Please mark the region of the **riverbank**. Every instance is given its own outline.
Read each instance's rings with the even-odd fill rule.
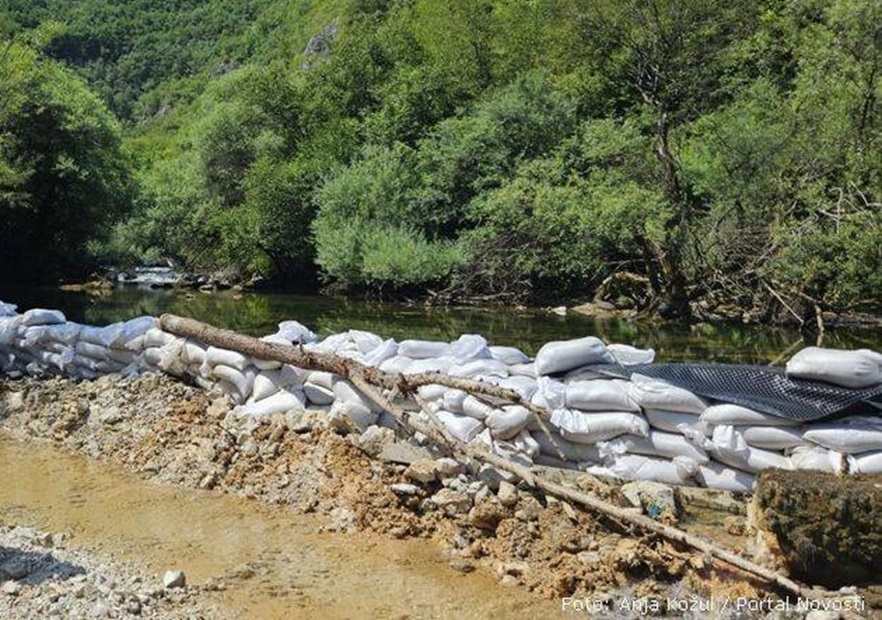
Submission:
[[[454,464],[441,464],[428,453],[415,452],[385,435],[342,434],[314,416],[278,417],[240,428],[227,417],[228,404],[210,400],[200,391],[158,375],[126,381],[112,375],[93,382],[75,383],[62,379],[3,381],[0,399],[0,423],[5,431],[30,442],[44,441],[133,472],[152,482],[218,491],[320,518],[323,529],[339,533],[366,531],[383,539],[425,539],[443,550],[450,575],[473,572],[524,593],[518,604],[550,600],[555,610],[566,597],[620,600],[670,596],[689,597],[761,596],[768,593],[751,580],[653,536],[619,533],[610,524],[566,503],[545,498],[518,487],[458,472]],[[689,492],[682,497],[686,507],[679,524],[735,548],[746,546],[744,505],[725,493]],[[588,476],[575,474],[565,482],[612,497],[616,492]],[[497,607],[512,598],[512,592],[487,594]],[[507,608],[505,616],[520,616],[516,608]]]

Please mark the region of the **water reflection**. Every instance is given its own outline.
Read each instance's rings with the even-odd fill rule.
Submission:
[[[296,319],[322,335],[353,329],[370,330],[384,337],[450,340],[464,333],[480,333],[494,344],[519,346],[532,355],[544,342],[595,334],[607,341],[654,348],[662,360],[699,360],[750,363],[769,363],[801,338],[796,330],[761,326],[657,324],[594,320],[574,315],[562,317],[529,312],[520,313],[498,309],[449,309],[412,307],[396,304],[338,300],[324,297],[283,294],[247,293],[239,296],[229,292],[209,294],[188,291],[119,289],[100,297],[51,289],[30,289],[22,291],[0,291],[0,299],[19,304],[20,310],[36,306],[62,309],[70,320],[99,325],[127,319],[140,315],[158,315],[168,312],[191,317],[253,335],[272,333],[280,320]],[[882,349],[882,328],[831,331],[824,342],[826,347]]]

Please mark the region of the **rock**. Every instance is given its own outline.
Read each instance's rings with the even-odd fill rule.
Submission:
[[[377,458],[387,462],[398,463],[408,465],[418,460],[426,459],[430,459],[431,455],[427,449],[407,443],[401,442],[395,442],[384,445]]]
[[[476,567],[474,563],[468,559],[462,558],[454,558],[449,562],[449,566],[454,570],[458,572],[465,573],[469,573],[474,571]]]
[[[674,489],[664,484],[650,481],[632,481],[621,486],[621,492],[630,503],[635,507],[641,508],[644,513],[654,519],[666,516],[676,519],[679,514],[679,503]]]
[[[112,406],[102,410],[98,416],[98,420],[101,424],[112,425],[117,424],[123,420],[123,417],[118,407]]]
[[[449,516],[454,516],[458,514],[464,514],[471,508],[471,500],[466,494],[447,488],[443,488],[431,497],[432,503]]]
[[[339,507],[332,510],[331,515],[333,520],[332,521],[331,529],[337,532],[346,533],[355,531],[357,528],[357,520],[355,514],[349,509],[343,507]]]
[[[310,432],[314,429],[323,426],[326,420],[324,414],[316,411],[300,410],[293,410],[286,413],[285,417],[288,428],[293,432],[298,434],[302,434]]]
[[[97,600],[92,609],[92,616],[99,618],[105,618],[110,616],[111,608],[108,602],[102,599]]]
[[[406,477],[416,482],[423,484],[428,484],[437,480],[437,471],[434,460],[419,460],[411,463],[407,468],[404,473]]]
[[[502,505],[508,507],[514,507],[517,503],[519,498],[519,494],[517,489],[514,485],[507,481],[503,480],[499,484],[497,496]]]
[[[418,494],[420,490],[417,486],[412,484],[406,483],[396,483],[389,486],[391,491],[397,495],[406,496],[414,496]]]
[[[21,585],[14,581],[9,580],[4,582],[0,588],[5,595],[14,596],[18,595],[21,590]]]
[[[138,599],[132,599],[126,604],[124,608],[125,612],[134,615],[140,615],[142,610],[142,605]]]
[[[13,412],[21,409],[24,405],[24,394],[20,391],[15,392],[11,392],[6,395],[6,407],[9,412]]]
[[[176,588],[182,588],[186,586],[186,577],[184,571],[166,571],[163,577],[163,587],[167,589]]]
[[[30,573],[30,569],[26,562],[21,559],[13,558],[0,565],[0,571],[6,574],[9,578],[17,580],[21,579]]]
[[[506,481],[513,484],[517,480],[517,476],[508,472],[502,472],[497,470],[491,466],[484,464],[477,473],[477,478],[487,484],[487,486],[494,490],[498,489],[500,481]]]
[[[461,463],[460,463],[454,459],[447,457],[436,459],[435,462],[435,468],[439,478],[448,478],[456,476],[462,473],[464,469]]]
[[[499,582],[501,586],[510,587],[514,587],[519,585],[520,581],[518,578],[512,575],[507,574],[503,575]]]
[[[468,520],[471,525],[480,529],[489,530],[494,531],[501,520],[506,517],[506,512],[500,505],[495,502],[486,500],[477,502],[468,514]]]
[[[536,521],[541,513],[543,507],[535,497],[528,495],[521,498],[519,502],[517,511],[515,513],[515,517],[521,521],[525,522]]]
[[[383,451],[387,445],[395,441],[395,434],[391,429],[374,426],[370,426],[355,441],[356,446],[373,458],[378,457]]]
[[[510,575],[514,577],[522,577],[531,570],[529,564],[525,562],[500,562],[496,568],[497,575],[501,576]]]

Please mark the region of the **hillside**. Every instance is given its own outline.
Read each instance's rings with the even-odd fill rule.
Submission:
[[[9,222],[7,238],[58,239],[49,221],[20,214],[49,212],[61,202],[73,214],[82,213],[80,232],[64,243],[87,262],[121,263],[173,258],[192,268],[262,275],[286,286],[330,285],[357,293],[491,299],[534,302],[601,297],[617,304],[679,316],[691,314],[765,321],[813,317],[817,311],[879,311],[882,282],[882,47],[882,7],[871,0],[730,1],[634,0],[618,3],[572,0],[337,0],[187,0],[173,10],[158,1],[8,0],[0,17],[0,32],[32,66],[14,65],[8,52],[0,61],[0,84],[22,97],[0,103],[0,211]],[[67,99],[81,89],[48,93],[42,102],[27,84],[40,71],[54,71],[72,84],[86,84],[107,109],[95,112],[111,136],[80,184],[59,183],[51,196],[38,190],[34,162],[45,161],[44,179],[61,175],[58,161],[81,161],[75,144],[61,156],[28,132],[34,109],[69,109],[59,119],[86,113]],[[20,243],[7,260],[46,246]]]

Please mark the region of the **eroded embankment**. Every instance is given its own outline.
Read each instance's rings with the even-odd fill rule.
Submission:
[[[255,502],[217,509],[180,491],[172,491],[172,506],[188,506],[177,515],[160,511],[156,522],[169,521],[150,541],[134,535],[152,528],[137,526],[139,510],[162,505],[165,500],[127,504],[108,495],[106,503],[121,515],[107,514],[107,524],[128,519],[132,527],[117,532],[121,550],[129,540],[134,554],[155,545],[160,560],[171,556],[162,543],[181,549],[264,549],[252,559],[235,556],[227,564],[239,562],[268,580],[263,588],[237,574],[234,565],[217,571],[192,568],[195,581],[217,579],[237,585],[241,595],[225,594],[231,607],[259,605],[273,614],[296,608],[315,614],[332,609],[328,601],[345,601],[339,615],[404,613],[419,617],[453,615],[533,615],[559,610],[562,597],[714,596],[721,601],[728,595],[758,596],[765,593],[755,583],[657,537],[629,533],[565,503],[534,495],[523,488],[467,475],[454,463],[432,460],[429,453],[395,442],[388,433],[341,434],[310,413],[275,417],[236,428],[224,422],[229,406],[222,400],[212,402],[203,392],[160,375],[124,380],[114,375],[82,384],[60,379],[0,381],[0,425],[17,438],[46,439],[61,446],[129,469],[152,481],[216,490],[294,509],[273,511]],[[729,515],[712,500],[708,509],[692,511],[680,522],[731,547],[745,547],[743,515]],[[364,529],[360,537],[333,536],[299,545],[318,529],[352,532]],[[597,487],[596,478],[574,475],[569,482],[610,496],[612,490]],[[433,539],[438,547],[408,543],[395,556],[392,539]],[[280,566],[313,566],[317,571],[282,572],[287,586],[273,580]],[[302,555],[302,548],[319,549],[320,561],[311,562]],[[97,539],[107,532],[99,519],[92,528]],[[445,565],[438,565],[437,549],[444,549]],[[499,590],[494,581],[521,588]],[[249,532],[245,539],[222,532]],[[729,501],[734,514],[744,505]],[[205,532],[199,543],[188,537]],[[364,573],[372,576],[366,581],[355,578]]]

